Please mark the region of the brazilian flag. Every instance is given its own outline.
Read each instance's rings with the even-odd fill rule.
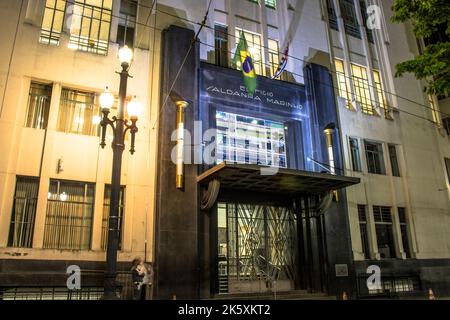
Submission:
[[[256,89],[257,85],[257,80],[252,58],[250,53],[248,49],[248,45],[243,32],[241,31],[240,39],[236,49],[235,55],[233,60],[235,65],[241,68],[244,78],[244,83],[248,93],[253,95]]]

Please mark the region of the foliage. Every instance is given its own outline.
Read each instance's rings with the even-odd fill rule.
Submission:
[[[432,38],[439,30],[444,31],[445,37],[444,41],[431,43],[427,45],[421,54],[414,59],[400,63],[396,67],[396,76],[400,77],[405,73],[414,73],[417,79],[424,79],[429,83],[426,89],[429,94],[443,95],[447,96],[450,92],[450,0],[395,0],[393,7],[393,14],[392,21],[399,23],[408,21],[412,21],[413,31],[418,38]]]

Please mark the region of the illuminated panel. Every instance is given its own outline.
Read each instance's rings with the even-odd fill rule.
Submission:
[[[283,123],[262,119],[234,114],[225,112],[216,111],[217,137],[217,155],[216,161],[218,164],[224,161],[249,164],[256,164],[266,166],[274,166],[286,168],[287,166],[285,133]]]

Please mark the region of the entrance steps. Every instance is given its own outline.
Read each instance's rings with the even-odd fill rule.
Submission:
[[[291,291],[277,292],[276,295],[276,300],[336,300],[336,296],[330,296],[324,293],[309,293],[305,290],[295,290]],[[216,295],[211,298],[213,300],[275,300],[275,294],[272,292],[262,292],[258,293],[247,293],[225,294],[220,294]]]

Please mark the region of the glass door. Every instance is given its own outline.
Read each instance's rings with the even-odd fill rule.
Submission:
[[[281,291],[294,290],[294,282],[296,275],[297,233],[296,228],[297,224],[295,215],[292,208],[279,206],[269,206],[261,204],[225,203],[219,203],[218,208],[218,261],[219,293],[243,293]]]

